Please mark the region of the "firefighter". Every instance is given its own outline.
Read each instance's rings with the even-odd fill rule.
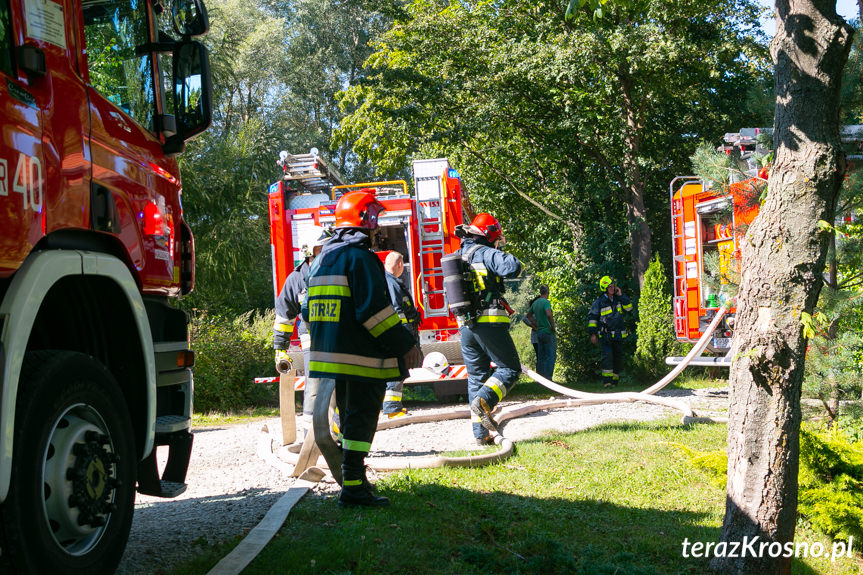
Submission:
[[[623,356],[622,343],[628,334],[625,328],[623,313],[632,311],[633,307],[629,297],[621,292],[614,279],[608,276],[604,276],[600,279],[599,286],[603,293],[593,302],[588,317],[588,331],[590,335],[590,342],[594,345],[601,344],[602,358],[601,363],[603,384],[607,388],[613,387],[617,385],[623,362]]]
[[[308,242],[302,245],[301,250],[305,260],[287,277],[276,301],[275,318],[273,329],[276,367],[280,373],[289,371],[292,366],[287,351],[302,304],[307,292],[307,284],[311,263],[321,251],[324,244],[333,235],[331,230],[316,226],[311,235],[317,238],[312,242]],[[303,411],[304,435],[311,429],[314,403],[317,391],[318,381],[309,377],[309,339],[307,325],[302,320],[295,327],[302,346],[306,379],[303,396]]]
[[[461,349],[468,375],[468,391],[474,436],[478,445],[487,445],[494,442],[489,432],[497,432],[497,424],[490,414],[497,404],[516,383],[520,372],[520,362],[517,351],[509,333],[511,311],[503,296],[504,291],[503,278],[515,278],[521,273],[522,266],[518,259],[497,249],[504,241],[500,224],[491,214],[481,213],[475,217],[469,226],[458,226],[455,233],[462,238],[460,250],[463,261],[469,265],[477,293],[477,309],[460,319]]]
[[[400,278],[404,270],[404,258],[402,254],[392,250],[386,257],[384,264],[388,289],[391,302],[402,323],[409,329],[418,346],[418,325],[420,317],[418,311],[414,305],[410,293]],[[390,419],[406,416],[408,411],[403,407],[402,400],[404,380],[400,379],[388,382],[383,404],[383,412]]]
[[[344,194],[336,205],[334,234],[312,266],[309,278],[309,291],[302,307],[303,317],[308,321],[311,338],[310,377],[335,379],[336,402],[341,417],[343,486],[339,498],[339,506],[389,506],[389,498],[376,496],[366,478],[364,461],[374,437],[387,381],[406,377],[409,368],[420,367],[421,355],[410,332],[401,322],[389,300],[384,269],[378,257],[370,250],[379,215],[384,209],[370,190],[358,190]]]

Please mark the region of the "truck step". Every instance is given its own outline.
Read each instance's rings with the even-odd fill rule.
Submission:
[[[146,489],[139,485],[138,492],[142,494],[147,495],[164,498],[175,498],[183,493],[187,490],[188,484],[165,480],[161,480],[156,484],[148,485],[149,489]]]
[[[185,491],[185,479],[190,459],[193,441],[193,436],[187,429],[178,432],[163,434],[157,433],[155,439],[155,446],[149,455],[139,463],[137,476],[138,492],[149,495],[161,497],[175,497]],[[160,476],[157,460],[156,446],[167,446],[169,450],[167,461]]]
[[[179,431],[185,430],[190,428],[191,422],[190,418],[179,415],[167,415],[157,417],[155,430],[157,434],[173,433]]]

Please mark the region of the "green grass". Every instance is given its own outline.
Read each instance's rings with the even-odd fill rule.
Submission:
[[[222,412],[194,413],[192,423],[193,427],[206,426],[216,426],[230,424],[243,423],[276,417],[279,417],[279,409],[276,407],[257,407],[239,411],[226,413]]]
[[[602,574],[697,574],[709,572],[706,559],[682,558],[682,541],[717,541],[724,511],[725,493],[705,471],[692,467],[675,443],[703,451],[724,447],[726,429],[718,425],[681,426],[673,421],[606,425],[574,434],[552,435],[519,444],[514,458],[482,468],[450,468],[397,472],[379,481],[379,492],[393,500],[390,509],[339,510],[334,496],[305,496],[291,513],[278,535],[243,573],[247,575],[279,573],[342,575],[397,573],[458,575],[475,573],[552,575],[569,573]],[[854,559],[809,561],[796,563],[794,573],[841,575],[859,572]],[[236,542],[210,550],[172,573],[176,574],[206,573]],[[798,528],[798,540],[830,542]]]

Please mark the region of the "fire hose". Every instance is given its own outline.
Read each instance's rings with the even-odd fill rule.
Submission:
[[[498,424],[533,412],[556,408],[617,402],[646,401],[683,411],[683,424],[699,421],[720,421],[716,419],[696,417],[689,404],[653,395],[670,383],[692,360],[703,352],[719,322],[728,310],[727,304],[719,309],[713,320],[697,343],[676,367],[663,378],[642,392],[598,393],[581,392],[556,384],[522,365],[522,371],[532,379],[551,390],[572,398],[565,400],[552,400],[538,404],[501,409],[496,416]],[[261,522],[235,549],[210,571],[208,575],[237,575],[249,564],[278,530],[292,508],[314,483],[299,478],[296,484],[274,506]],[[377,470],[469,466],[481,466],[508,458],[513,452],[513,442],[498,434],[494,439],[500,449],[481,454],[458,457],[443,456],[378,458],[371,466]],[[341,467],[341,450],[330,434],[330,413],[335,380],[321,380],[315,402],[312,433],[316,446],[320,449],[325,463],[338,483],[342,484]],[[378,429],[388,429],[410,424],[471,417],[469,410],[459,410],[450,413],[414,415],[379,423]],[[289,471],[286,465],[272,454],[272,445],[266,425],[258,447],[259,455],[275,466]],[[318,472],[316,481],[324,474]]]
[[[641,392],[593,393],[577,391],[557,384],[522,365],[522,372],[541,385],[571,399],[551,400],[527,406],[515,406],[504,408],[494,414],[499,425],[518,417],[539,411],[558,408],[609,403],[648,402],[679,410],[683,413],[682,423],[722,421],[718,419],[698,417],[687,403],[669,398],[654,395],[675,379],[690,362],[701,354],[710,342],[713,332],[728,310],[728,304],[719,309],[701,338],[677,366],[660,380]],[[480,466],[505,459],[513,453],[513,443],[501,434],[494,438],[500,449],[479,454],[458,457],[441,455],[433,456],[375,458],[368,465],[376,470],[385,471],[412,468],[425,468],[467,466]],[[331,400],[335,385],[334,380],[321,380],[314,409],[313,424],[314,440],[334,478],[341,484],[341,449],[330,434],[330,422]],[[411,424],[470,418],[470,410],[462,409],[447,413],[412,415],[379,423],[378,430],[389,429]]]

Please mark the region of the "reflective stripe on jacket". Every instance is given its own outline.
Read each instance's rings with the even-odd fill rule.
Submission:
[[[633,307],[629,297],[623,294],[610,298],[605,292],[593,302],[588,315],[588,334],[607,334],[625,336],[626,333],[623,312],[631,312]]]
[[[385,382],[408,376],[400,367],[399,360],[414,344],[414,340],[403,325],[390,302],[383,266],[377,256],[369,250],[369,237],[359,229],[340,228],[325,246],[312,265],[308,283],[308,293],[302,308],[303,317],[308,321],[311,336],[310,377],[348,379],[352,381]]]

